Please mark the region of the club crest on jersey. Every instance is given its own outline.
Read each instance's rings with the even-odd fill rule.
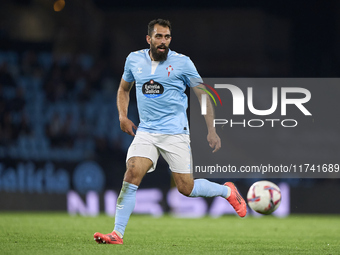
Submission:
[[[155,98],[160,96],[164,91],[164,87],[159,83],[153,80],[151,80],[143,84],[142,89],[142,93],[148,98]]]
[[[168,78],[170,75],[170,73],[173,69],[171,65],[169,65],[166,69],[168,72]]]

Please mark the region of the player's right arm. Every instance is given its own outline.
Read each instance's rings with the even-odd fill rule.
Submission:
[[[127,117],[130,98],[130,91],[133,86],[134,82],[129,82],[125,81],[122,77],[118,90],[117,95],[117,105],[119,116],[120,126],[122,131],[132,136],[135,136],[133,129],[137,130],[137,126]]]

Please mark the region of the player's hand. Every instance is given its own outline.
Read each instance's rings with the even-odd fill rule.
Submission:
[[[221,147],[221,142],[220,138],[217,134],[216,132],[209,132],[207,138],[208,142],[210,147],[213,148],[213,153],[214,153],[220,149]]]
[[[120,119],[120,127],[122,131],[132,136],[135,136],[135,134],[133,130],[133,129],[137,130],[137,126],[129,119],[126,117]]]

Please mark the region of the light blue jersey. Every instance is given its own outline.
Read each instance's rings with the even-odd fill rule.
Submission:
[[[187,85],[193,87],[203,82],[190,58],[176,52],[169,50],[167,60],[162,62],[152,61],[149,55],[149,49],[142,50],[130,53],[126,61],[123,75],[123,79],[128,82],[135,81],[138,109],[140,120],[138,130],[151,133],[170,134],[189,134],[189,129],[186,111],[188,104],[187,97],[185,91]]]

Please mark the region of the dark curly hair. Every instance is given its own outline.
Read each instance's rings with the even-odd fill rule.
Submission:
[[[151,36],[152,36],[152,33],[154,29],[154,25],[157,24],[164,27],[168,27],[171,32],[171,24],[169,20],[160,19],[156,19],[151,21],[150,21],[148,25],[148,35]]]

